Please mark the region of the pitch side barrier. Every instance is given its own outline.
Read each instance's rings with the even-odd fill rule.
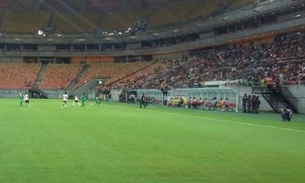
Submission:
[[[150,101],[147,101],[151,104],[158,105],[163,105],[163,92],[161,90],[155,89],[139,89],[135,91],[137,91],[137,96],[138,98],[141,97],[142,94],[148,94],[146,95],[150,98],[147,99]]]

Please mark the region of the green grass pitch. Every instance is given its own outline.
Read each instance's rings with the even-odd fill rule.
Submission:
[[[85,108],[73,106],[70,100],[66,109],[61,110],[61,100],[31,100],[31,107],[19,107],[19,100],[15,99],[0,99],[0,183],[175,183],[180,182],[199,183],[305,183],[305,124],[304,115],[294,115],[292,122],[282,122],[279,114],[269,113],[263,113],[258,115],[229,112],[222,112],[172,108],[157,106],[150,106],[146,109],[139,109],[138,105],[114,103],[110,104],[104,103],[99,107],[92,105],[88,102]]]

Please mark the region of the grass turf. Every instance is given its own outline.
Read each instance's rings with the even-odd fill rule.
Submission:
[[[234,183],[242,182],[279,183],[304,182],[305,158],[305,124],[304,115],[294,115],[292,122],[281,122],[279,114],[263,113],[258,115],[229,112],[220,112],[150,106],[146,109],[140,109],[137,105],[113,103],[112,105],[105,103],[98,107],[87,102],[87,108],[73,107],[70,100],[67,109],[61,110],[61,100],[31,100],[31,107],[19,107],[18,99],[0,99],[0,182],[7,183],[81,183],[86,182],[143,183],[162,182],[175,183],[179,182]]]

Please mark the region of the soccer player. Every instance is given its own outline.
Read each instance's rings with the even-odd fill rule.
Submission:
[[[25,102],[28,106],[29,108],[30,106],[29,95],[26,93],[24,96],[24,100]]]
[[[95,102],[98,107],[99,107],[101,103],[101,99],[100,95],[97,95],[95,98]]]
[[[68,96],[67,92],[65,92],[62,97],[63,97],[63,100],[62,109],[65,108],[66,108],[67,101],[69,96]]]
[[[141,109],[143,105],[144,110],[146,108],[145,101],[145,97],[144,93],[143,93],[140,99],[140,107]]]
[[[112,102],[112,94],[110,93],[107,95],[109,104],[113,103]]]
[[[75,94],[73,105],[74,107],[75,103],[79,105],[81,105],[79,102],[79,100],[77,94]]]
[[[83,96],[81,98],[82,103],[81,106],[84,107],[85,107],[86,103],[85,103],[87,99],[85,93],[83,93]]]
[[[22,92],[20,90],[19,94],[20,106],[21,108],[22,105],[24,100],[24,96]]]

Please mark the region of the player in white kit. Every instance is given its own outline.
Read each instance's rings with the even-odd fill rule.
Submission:
[[[73,105],[74,107],[75,103],[79,105],[80,107],[81,103],[80,105],[79,100],[77,94],[76,94],[74,98],[74,101],[72,105]]]
[[[30,106],[29,95],[26,93],[24,96],[24,100],[25,102],[28,106],[29,108]]]
[[[63,97],[63,102],[62,109],[65,108],[66,108],[66,104],[69,96],[67,96],[69,95],[65,92],[62,97]]]

